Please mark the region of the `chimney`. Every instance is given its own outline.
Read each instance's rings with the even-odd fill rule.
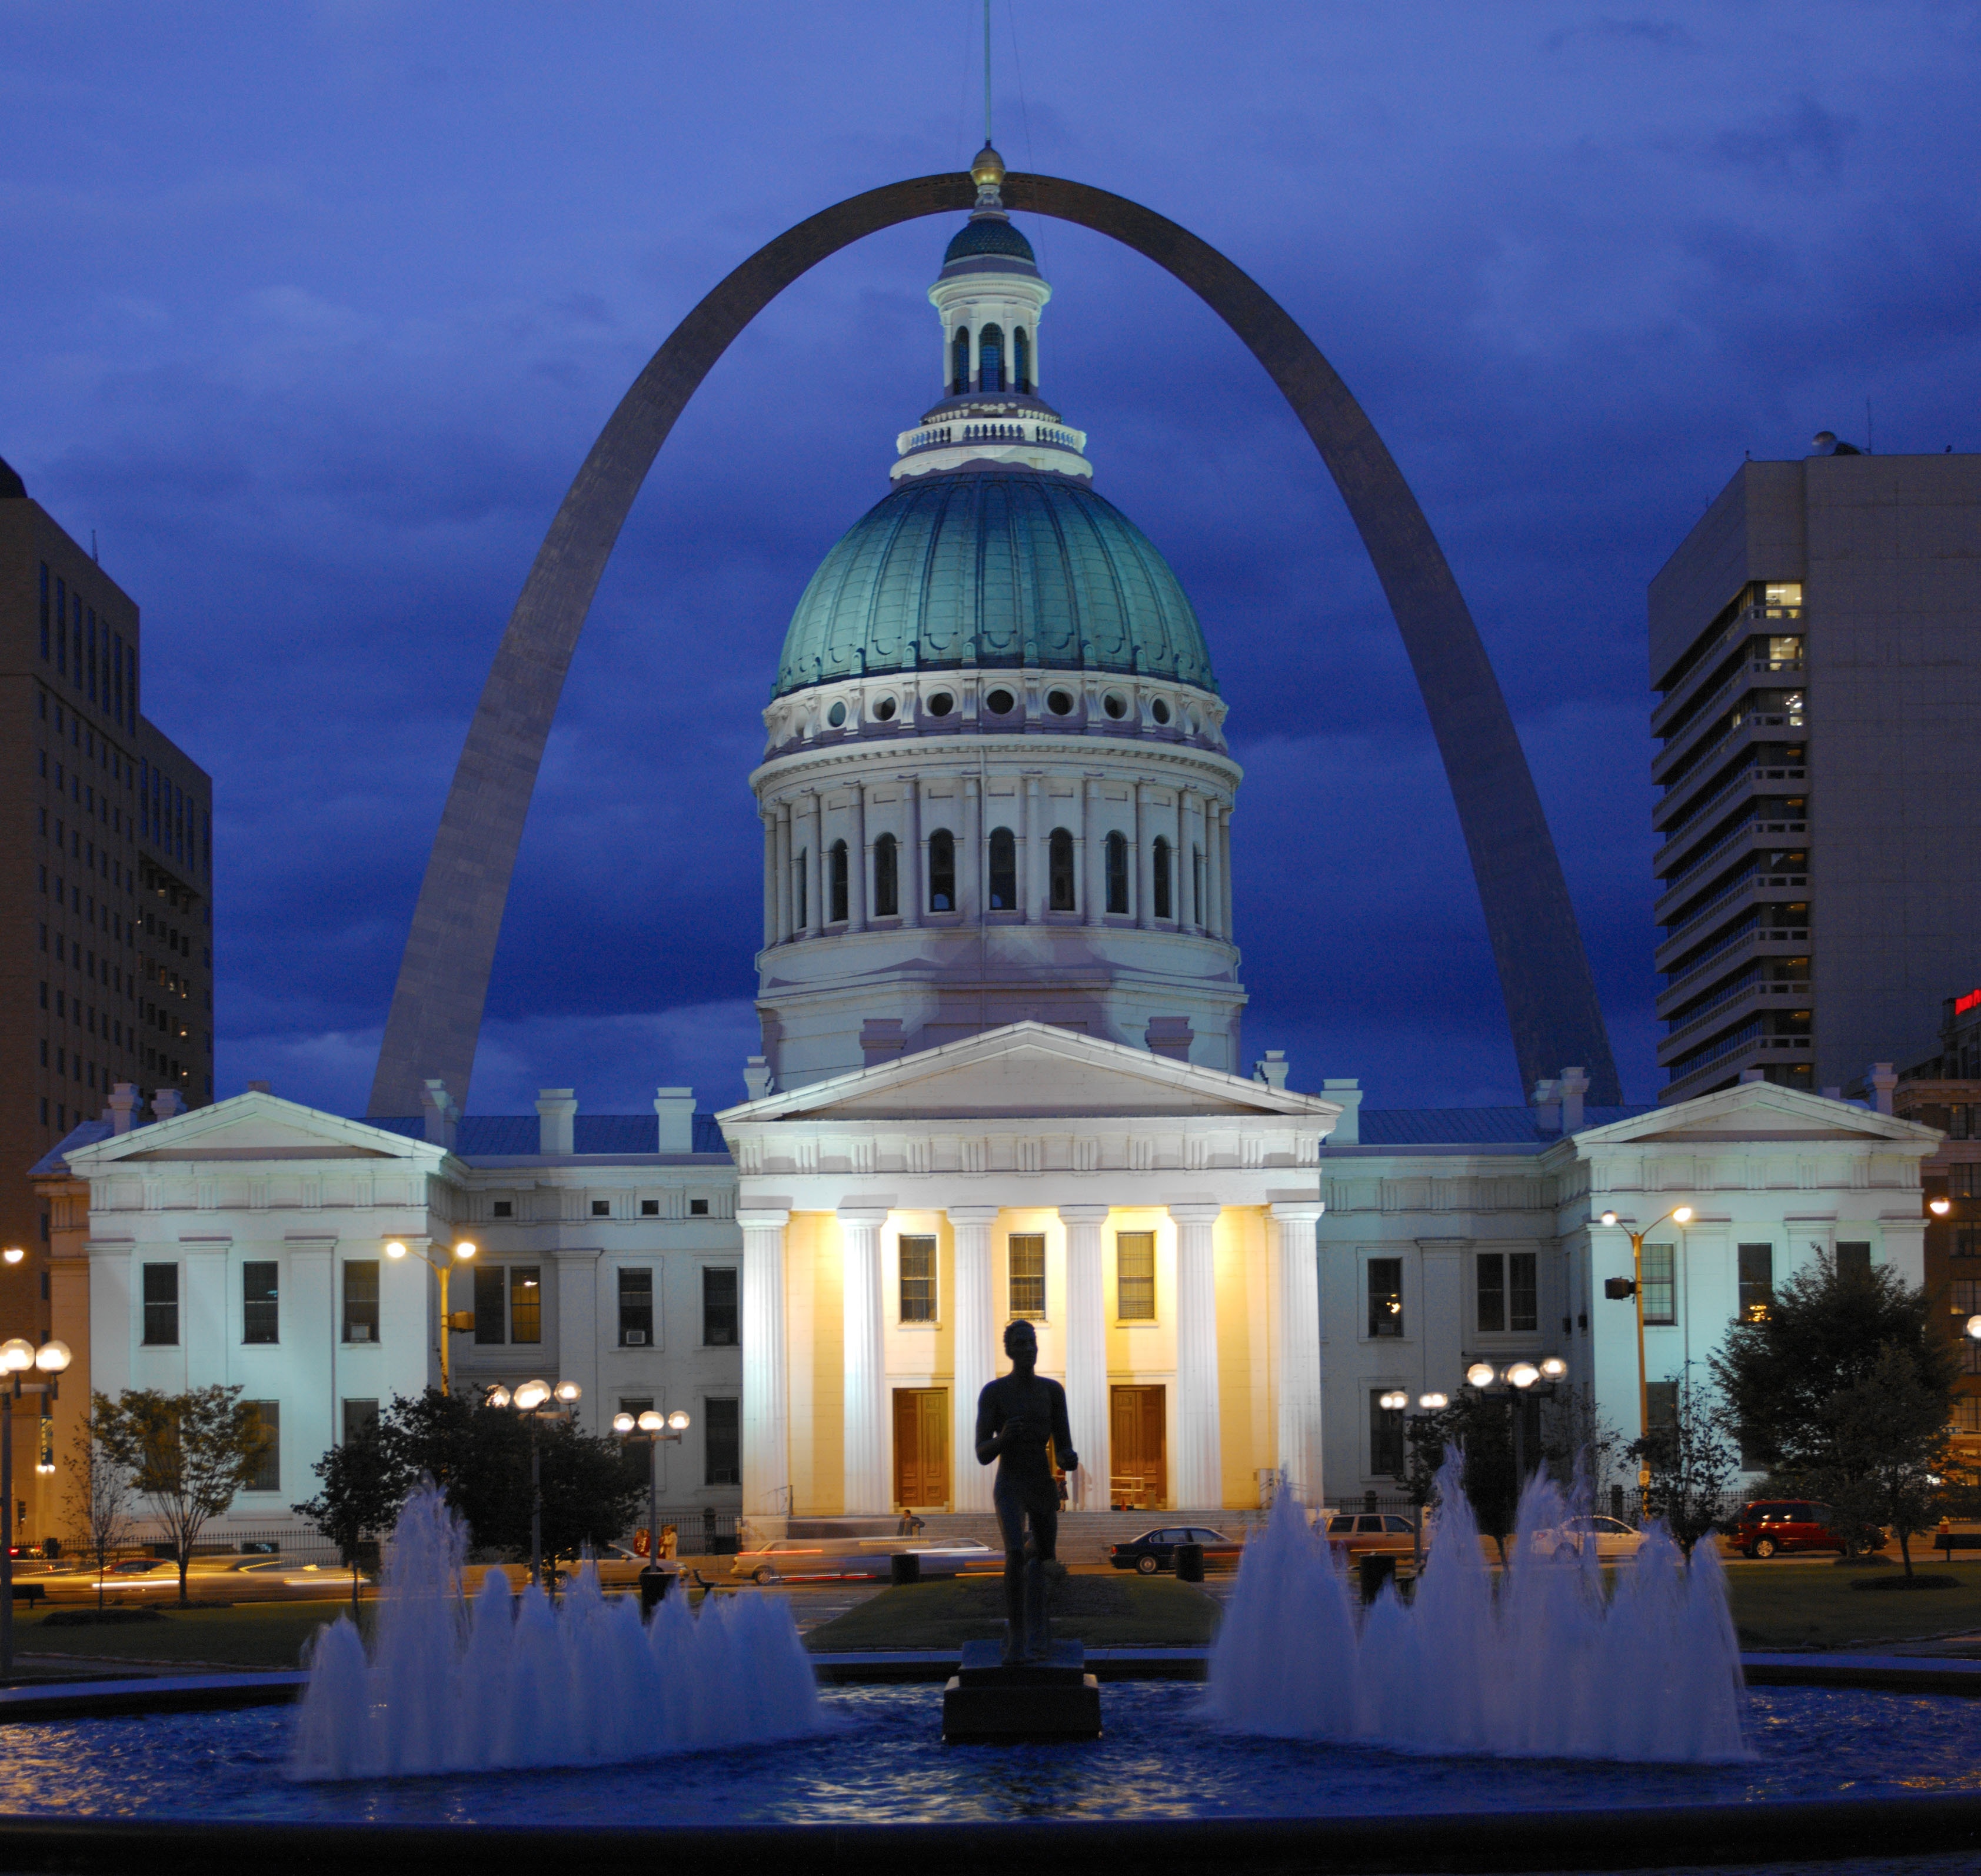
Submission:
[[[1898,1079],[1890,1061],[1871,1064],[1866,1078],[1873,1092],[1873,1105],[1876,1112],[1889,1117],[1893,1112],[1893,1092]]]
[[[155,1090],[151,1105],[155,1118],[160,1121],[169,1120],[185,1111],[185,1103],[178,1090],[175,1088],[162,1087]]]
[[[113,1136],[128,1134],[138,1122],[138,1115],[141,1104],[138,1089],[130,1082],[118,1082],[114,1087],[105,1114],[112,1124]]]
[[[540,1089],[535,1108],[540,1118],[538,1155],[547,1157],[568,1157],[574,1155],[574,1118],[578,1107],[574,1089],[548,1088]]]
[[[1562,1119],[1560,1084],[1556,1079],[1546,1078],[1537,1081],[1531,1099],[1535,1111],[1535,1121],[1537,1131],[1543,1135],[1558,1135],[1561,1131]]]
[[[1147,1027],[1147,1046],[1151,1052],[1182,1062],[1188,1062],[1194,1038],[1188,1017],[1162,1016],[1150,1018]]]
[[[1558,1085],[1561,1105],[1560,1131],[1566,1136],[1581,1131],[1584,1125],[1584,1100],[1590,1083],[1581,1065],[1564,1067]]]
[[[271,1084],[267,1080],[253,1080],[246,1084],[246,1091],[266,1095],[272,1095]]]
[[[751,1101],[764,1098],[772,1091],[773,1075],[764,1055],[758,1055],[747,1057],[744,1073],[747,1098]]]
[[[1290,1067],[1283,1051],[1270,1049],[1254,1065],[1254,1078],[1279,1091],[1285,1091]]]
[[[1343,1111],[1327,1140],[1330,1145],[1353,1145],[1359,1144],[1359,1111],[1363,1095],[1357,1078],[1323,1080],[1323,1098],[1340,1105]]]
[[[456,1142],[458,1108],[441,1078],[428,1078],[424,1081],[424,1138],[431,1143],[439,1144],[451,1150]]]
[[[658,1087],[654,1104],[658,1118],[658,1151],[663,1154],[691,1154],[694,1150],[694,1090],[691,1087]]]
[[[865,1067],[871,1068],[899,1059],[906,1050],[901,1019],[870,1018],[865,1020],[859,1038]]]

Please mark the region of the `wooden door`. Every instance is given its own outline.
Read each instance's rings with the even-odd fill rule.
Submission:
[[[1110,1388],[1111,1465],[1110,1503],[1118,1508],[1160,1509],[1167,1496],[1166,1449],[1166,1391],[1163,1386],[1120,1386]]]
[[[949,1500],[949,1418],[947,1389],[896,1389],[894,1393],[894,1501],[901,1508],[942,1508]]]

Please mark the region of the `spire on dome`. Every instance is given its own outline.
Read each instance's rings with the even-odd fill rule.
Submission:
[[[978,210],[1002,208],[1000,186],[1007,172],[1003,159],[987,137],[986,143],[974,160],[970,173],[978,189],[975,208]]]

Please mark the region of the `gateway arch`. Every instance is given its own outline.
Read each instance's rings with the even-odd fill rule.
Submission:
[[[910,219],[974,208],[977,187],[967,172],[901,182],[852,197],[795,225],[732,272],[691,312],[641,372],[609,419],[567,493],[524,585],[471,725],[428,864],[392,1000],[368,1111],[373,1116],[420,1113],[425,1080],[438,1077],[464,1107],[503,913],[533,788],[568,665],[608,558],[650,467],[687,402],[728,346],[766,305],[817,263],[864,236]],[[1007,172],[1001,183],[1004,207],[1071,221],[1114,238],[1167,269],[1222,317],[1264,367],[1310,435],[1344,500],[1388,599],[1424,701],[1461,824],[1499,975],[1523,1088],[1571,1063],[1586,1068],[1593,1104],[1620,1099],[1614,1061],[1572,905],[1530,769],[1477,629],[1426,518],[1373,426],[1318,349],[1284,309],[1230,260],[1175,223],[1123,197],[1065,179]]]

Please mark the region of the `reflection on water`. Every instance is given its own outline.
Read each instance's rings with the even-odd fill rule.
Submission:
[[[1207,1711],[1201,1687],[1163,1681],[1104,1688],[1104,1738],[1090,1745],[1027,1748],[946,1747],[940,1742],[941,1688],[932,1685],[831,1689],[822,1702],[832,1729],[824,1737],[743,1749],[664,1754],[644,1764],[575,1771],[511,1771],[332,1784],[297,1784],[284,1776],[296,1716],[284,1708],[8,1727],[0,1798],[7,1811],[131,1816],[541,1824],[774,1823],[1317,1815],[1702,1802],[1981,1790],[1981,1768],[1971,1750],[1972,1705],[1962,1699],[1796,1688],[1753,1692],[1748,1726],[1759,1757],[1741,1766],[1630,1766],[1585,1761],[1440,1757],[1230,1734]]]

